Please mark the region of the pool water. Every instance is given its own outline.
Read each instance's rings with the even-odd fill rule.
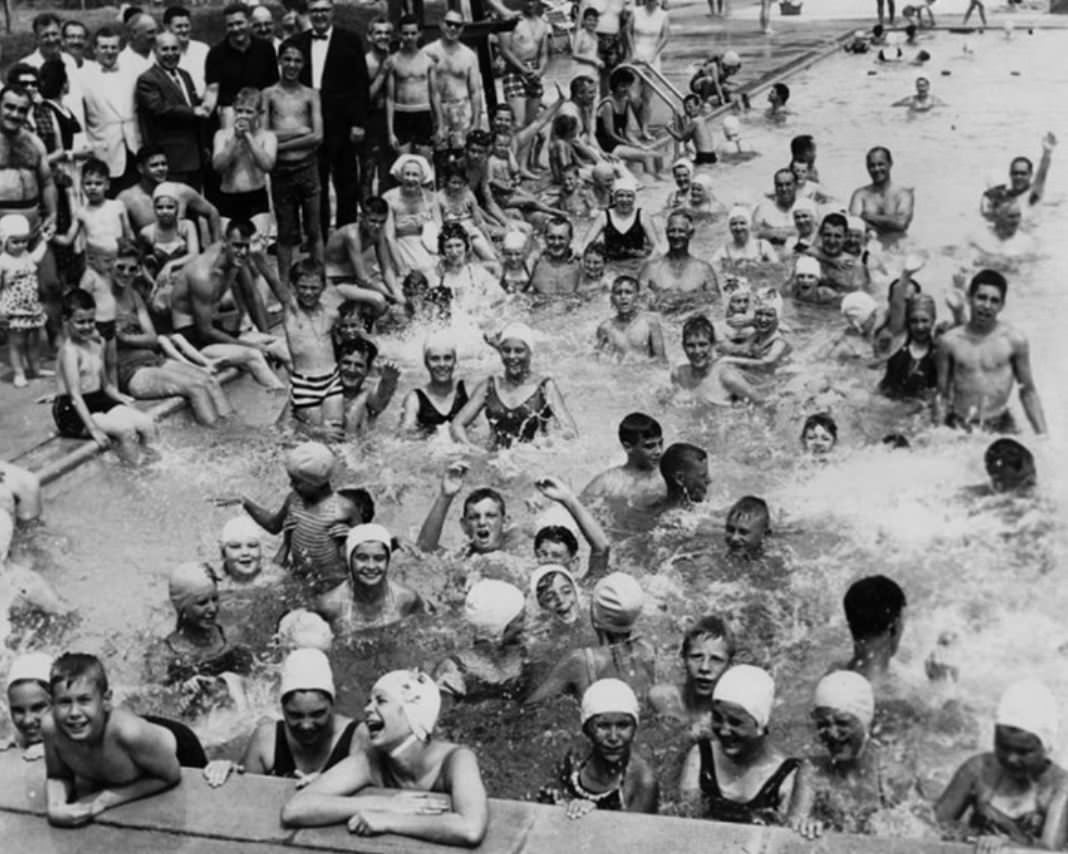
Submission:
[[[1004,319],[1026,331],[1050,429],[1049,439],[1024,441],[1036,452],[1041,481],[1036,499],[975,498],[964,487],[983,481],[982,454],[988,439],[928,429],[924,415],[890,406],[873,395],[880,371],[830,362],[820,351],[838,317],[785,310],[794,351],[783,398],[769,410],[709,409],[667,400],[668,374],[662,367],[617,363],[591,355],[595,328],[610,312],[606,296],[585,306],[541,308],[531,322],[540,335],[533,366],[557,379],[581,432],[574,442],[554,438],[491,456],[462,451],[440,436],[423,445],[398,438],[393,428],[404,390],[424,381],[418,332],[381,341],[384,354],[404,367],[400,394],[373,436],[343,449],[347,467],[376,498],[379,520],[412,543],[448,462],[464,456],[471,463],[468,485],[492,484],[507,496],[511,521],[531,533],[545,506],[532,481],[552,473],[579,491],[593,475],[623,458],[614,436],[624,414],[641,409],[662,420],[667,443],[683,439],[709,449],[713,482],[706,503],[650,533],[612,530],[615,567],[638,575],[649,596],[640,631],[658,647],[662,677],[679,679],[678,643],[688,622],[712,611],[730,616],[742,642],[744,659],[772,667],[780,689],[772,730],[789,751],[813,752],[808,710],[815,681],[851,648],[839,602],[850,581],[878,571],[902,584],[911,603],[895,691],[911,703],[916,721],[898,736],[935,793],[961,758],[990,742],[992,711],[1002,687],[1023,674],[1038,675],[1067,702],[1068,590],[1056,577],[1065,548],[1065,397],[1056,379],[1065,355],[1062,284],[1067,254],[1058,241],[1068,172],[1057,150],[1044,204],[1030,227],[1047,253],[1013,271]],[[793,116],[784,128],[746,119],[743,140],[762,155],[743,164],[715,166],[716,194],[726,206],[771,191],[773,170],[786,163],[792,134],[815,133],[824,188],[844,200],[867,179],[862,155],[871,145],[886,144],[895,154],[894,180],[916,188],[916,216],[907,242],[931,255],[917,279],[941,298],[965,252],[966,235],[982,228],[977,202],[990,172],[1003,182],[1012,155],[1038,156],[1047,129],[1067,138],[1064,113],[1049,110],[1049,94],[1065,83],[1061,60],[1068,36],[1044,32],[934,37],[926,43],[934,93],[949,105],[917,117],[888,104],[911,93],[916,67],[876,65],[872,57],[834,56],[791,80]],[[54,645],[104,654],[121,695],[142,694],[144,648],[173,627],[165,576],[181,560],[217,558],[217,534],[233,510],[216,507],[212,498],[244,492],[264,504],[278,506],[287,489],[275,421],[280,401],[246,385],[236,392],[244,423],[214,434],[177,419],[164,425],[161,461],[134,473],[104,458],[78,470],[48,490],[47,526],[19,544],[15,558],[43,572],[78,611],[78,620],[47,632]],[[549,779],[551,766],[575,740],[578,706],[566,699],[529,711],[501,699],[456,709],[443,720],[444,731],[477,748],[494,797],[529,797]],[[470,635],[454,615],[456,565],[446,558],[405,554],[394,565],[399,578],[441,603],[442,615],[350,640],[334,653],[343,710],[357,712],[375,676],[397,665],[431,666]],[[764,496],[773,509],[773,550],[786,572],[761,580],[726,562],[721,533],[725,510],[744,493]],[[266,591],[243,595],[221,614],[262,646],[288,603]],[[270,679],[253,679],[253,713],[220,713],[196,724],[205,741],[218,746],[250,731],[257,713],[275,712]],[[830,408],[840,425],[840,446],[825,465],[798,459],[800,422],[809,412]],[[945,630],[958,631],[962,678],[953,689],[929,689],[922,661]],[[653,752],[669,803],[685,738],[680,732],[643,723],[639,739]],[[499,366],[469,323],[458,374],[473,382]],[[701,229],[693,250],[706,258],[726,239],[724,221]],[[914,435],[912,451],[888,451],[878,441],[893,425]],[[671,363],[681,362],[680,316],[665,319]],[[641,191],[639,205],[658,211],[669,188],[665,183]],[[448,548],[461,544],[457,501],[443,536]],[[538,642],[541,671],[559,655],[548,639]],[[948,722],[941,709],[949,698],[964,712]],[[524,315],[517,303],[492,322]]]

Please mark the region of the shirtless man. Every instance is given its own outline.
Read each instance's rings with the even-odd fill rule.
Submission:
[[[621,358],[631,354],[662,362],[667,362],[662,328],[658,318],[650,312],[641,312],[638,300],[639,284],[637,279],[624,275],[616,278],[612,284],[611,303],[616,315],[601,323],[597,330],[596,345],[599,351],[613,353]]]
[[[1006,202],[1016,199],[1026,198],[1026,208],[1021,208],[1021,212],[1039,203],[1042,197],[1051,162],[1052,151],[1056,146],[1057,140],[1052,132],[1047,132],[1042,141],[1042,156],[1036,173],[1032,162],[1029,158],[1021,156],[1014,158],[1010,165],[1008,185],[997,185],[984,192],[981,201],[981,214],[988,219],[996,218],[998,208]]]
[[[913,218],[914,206],[914,192],[912,188],[899,187],[891,182],[892,155],[887,147],[877,146],[869,150],[866,156],[866,166],[872,183],[854,191],[849,206],[849,213],[863,219],[883,241],[896,239],[906,232]]]
[[[592,164],[605,160],[613,161],[617,159],[604,153],[596,139],[596,105],[598,101],[598,83],[590,76],[580,76],[570,80],[570,99],[561,106],[557,116],[572,116],[578,123],[578,135],[570,141],[573,149],[580,160],[588,164]],[[550,135],[550,143],[557,139],[555,132]]]
[[[762,199],[753,211],[752,228],[757,238],[766,240],[775,246],[783,246],[794,235],[793,208],[797,198],[797,178],[790,168],[784,168],[777,171],[774,176],[774,193],[772,197]]]
[[[378,180],[378,193],[384,192],[388,187],[388,170],[393,160],[387,126],[386,104],[387,98],[386,83],[391,72],[392,60],[390,45],[393,35],[393,25],[387,18],[377,17],[370,22],[368,33],[369,49],[365,54],[369,82],[368,97],[368,114],[365,124],[365,137],[361,144],[361,180],[363,184],[362,199],[371,196],[376,175]]]
[[[365,200],[362,209],[362,216],[359,221],[337,229],[331,235],[325,247],[325,269],[327,280],[333,284],[352,283],[381,292],[389,301],[404,303],[403,289],[397,278],[384,235],[384,228],[388,215],[388,204],[378,196]],[[377,278],[367,264],[367,255],[372,251],[380,273]]]
[[[541,106],[541,99],[544,92],[542,79],[548,59],[548,44],[549,26],[542,16],[542,0],[526,0],[520,20],[512,32],[502,34],[500,41],[500,53],[507,67],[502,82],[505,96],[520,129],[535,121]]]
[[[182,334],[198,351],[213,344],[237,345],[266,353],[270,349],[267,344],[238,339],[236,323],[228,331],[221,326],[220,309],[225,297],[231,294],[237,306],[239,318],[247,313],[258,330],[267,334],[269,327],[266,310],[255,284],[253,267],[266,279],[277,299],[284,304],[287,294],[274,272],[266,262],[265,253],[258,247],[251,251],[254,228],[249,221],[233,220],[227,226],[224,241],[210,245],[205,251],[187,263],[176,277],[171,299],[172,322],[176,334]]]
[[[49,823],[61,827],[78,827],[89,823],[101,813],[125,803],[156,794],[178,785],[182,781],[175,737],[168,729],[151,723],[125,709],[113,707],[106,672],[94,656],[68,652],[55,661],[51,670],[52,708],[41,721],[45,749],[47,813]]]
[[[145,145],[137,152],[137,162],[141,180],[120,193],[117,198],[125,205],[134,232],[139,233],[148,225],[156,222],[152,193],[158,184],[168,180],[169,167],[167,157],[160,147]],[[179,206],[179,219],[197,217],[207,223],[207,242],[212,243],[220,239],[222,231],[219,211],[198,192],[184,183],[176,183],[180,191]]]
[[[902,106],[907,107],[914,112],[925,112],[936,106],[945,106],[945,102],[930,92],[931,86],[928,77],[920,76],[915,80],[915,93],[895,102],[890,106]]]
[[[400,20],[400,50],[393,56],[386,82],[386,118],[390,144],[395,153],[413,153],[429,158],[432,153],[434,134],[434,114],[431,109],[431,57],[418,46],[421,33],[419,22],[413,16],[405,15]]]
[[[671,304],[680,298],[688,304],[696,294],[718,300],[720,293],[718,280],[711,264],[692,255],[689,249],[695,226],[692,216],[686,210],[678,210],[669,215],[665,228],[668,250],[662,255],[648,260],[639,271],[638,280],[641,288],[646,288],[656,295],[656,303],[663,308],[666,303]]]
[[[1018,383],[1020,400],[1029,421],[1037,435],[1046,433],[1045,419],[1031,369],[1028,340],[1022,333],[997,319],[1005,303],[1007,283],[1003,275],[993,270],[982,270],[972,278],[968,290],[970,317],[966,325],[954,328],[938,338],[935,356],[938,379],[934,408],[935,423],[967,429],[974,427],[997,433],[1016,433],[1016,426],[1008,406],[1014,383]]]
[[[278,267],[286,276],[291,268],[294,250],[300,245],[302,233],[311,257],[323,263],[324,253],[320,221],[321,189],[316,155],[324,137],[320,95],[316,90],[299,82],[305,59],[299,47],[290,43],[281,48],[279,58],[280,82],[263,91],[266,127],[277,137],[277,151],[275,165],[271,173],[271,191],[277,226],[277,249]]]
[[[441,25],[441,38],[424,47],[424,51],[433,63],[429,75],[432,103],[436,121],[435,141],[440,147],[462,148],[469,130],[481,127],[484,109],[481,76],[479,72],[477,54],[459,41],[464,22],[460,11],[451,9],[446,12]]]
[[[547,296],[576,293],[581,273],[581,267],[572,250],[573,227],[571,221],[556,217],[551,220],[546,228],[545,237],[546,249],[534,264],[530,279],[530,291],[536,294]]]

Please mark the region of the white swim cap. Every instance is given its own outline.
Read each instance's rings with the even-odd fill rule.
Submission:
[[[288,650],[305,649],[316,649],[325,653],[330,651],[333,641],[333,633],[326,621],[319,615],[306,609],[300,608],[286,613],[279,622],[276,634],[281,647]]]
[[[358,546],[366,542],[376,542],[384,545],[389,557],[392,553],[392,538],[390,533],[384,526],[372,523],[358,525],[352,528],[347,535],[345,548],[346,558],[346,563],[350,563],[353,553]]]
[[[628,684],[617,678],[605,678],[596,681],[589,686],[583,694],[581,701],[581,723],[583,728],[591,718],[601,714],[625,714],[632,717],[636,726],[639,722],[639,704],[634,692]]]
[[[728,50],[723,55],[721,59],[721,64],[725,66],[737,67],[742,64],[739,54],[733,50]]]
[[[841,305],[841,312],[851,326],[857,329],[861,328],[878,308],[878,304],[872,296],[862,291],[856,291],[848,294],[843,298]]]
[[[824,707],[851,714],[860,720],[866,730],[870,729],[874,714],[874,698],[872,686],[866,678],[856,672],[841,670],[830,673],[821,679],[816,688],[813,704],[815,708]]]
[[[612,189],[613,192],[621,191],[636,192],[639,188],[638,182],[631,173],[627,172],[616,177]]]
[[[522,592],[515,586],[506,582],[492,579],[485,579],[476,583],[467,594],[464,611],[466,621],[474,628],[476,636],[496,642],[500,641],[508,625],[518,616],[523,613],[525,606],[525,598]]]
[[[644,594],[636,579],[632,576],[622,572],[613,572],[602,579],[594,586],[591,605],[591,621],[595,629],[620,634],[630,632],[641,613],[644,600]]]
[[[510,251],[521,251],[527,246],[527,236],[523,233],[519,231],[509,231],[504,236],[502,243],[502,249]]]
[[[8,674],[6,685],[8,690],[17,682],[30,680],[40,682],[46,685],[50,685],[50,676],[53,659],[49,654],[38,651],[23,654],[14,659]]]
[[[1016,682],[1007,688],[1000,699],[995,720],[997,725],[1013,727],[1033,734],[1038,737],[1047,752],[1054,749],[1058,731],[1058,707],[1056,699],[1047,686],[1036,679],[1031,678]]]
[[[283,700],[289,694],[295,691],[317,690],[327,694],[332,702],[336,694],[331,667],[326,655],[319,649],[304,648],[295,650],[289,653],[283,663],[280,690],[280,696]]]
[[[723,132],[728,140],[732,140],[736,138],[740,135],[741,127],[740,123],[737,117],[733,116],[727,116],[723,121]]]
[[[171,198],[177,202],[180,197],[180,190],[176,183],[168,181],[164,181],[157,185],[153,191],[152,196],[153,201],[162,198]]]
[[[436,330],[428,335],[424,341],[423,348],[424,358],[430,350],[437,350],[451,352],[455,355],[457,352],[457,344],[454,336],[447,330]]]
[[[794,275],[813,275],[819,278],[822,273],[819,261],[814,257],[807,255],[800,255],[795,262]]]
[[[8,214],[0,218],[0,241],[5,241],[10,238],[15,237],[29,237],[31,231],[29,222],[27,218],[20,214]]]
[[[533,333],[529,326],[523,323],[517,322],[511,322],[502,329],[498,340],[502,344],[507,340],[517,340],[524,344],[529,350],[533,351]]]
[[[745,207],[737,204],[736,206],[732,207],[728,215],[728,224],[740,220],[749,223],[751,218],[749,210]]]
[[[254,540],[262,541],[264,534],[264,530],[248,516],[243,515],[232,518],[225,523],[220,534],[220,541],[223,545]]]
[[[401,706],[414,736],[422,741],[428,740],[436,725],[441,706],[440,689],[428,675],[417,670],[396,670],[383,675],[375,684],[372,691],[386,694]]]
[[[739,706],[751,716],[761,730],[765,730],[769,722],[774,699],[774,682],[771,676],[763,669],[750,665],[743,664],[732,666],[724,672],[717,682],[713,692],[713,700],[729,702]]]

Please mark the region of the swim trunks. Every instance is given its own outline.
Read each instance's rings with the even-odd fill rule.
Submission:
[[[956,413],[949,413],[945,420],[945,425],[955,429],[960,429],[970,433],[976,428],[985,432],[1003,434],[1016,434],[1020,432],[1011,411],[1007,409],[999,415],[982,419],[967,419]]]
[[[88,438],[89,432],[74,406],[71,396],[67,394],[61,394],[56,397],[53,403],[52,412],[54,422],[60,435],[69,438],[81,439]],[[101,390],[83,394],[83,400],[90,414],[107,412],[120,404]]]
[[[278,241],[284,246],[292,246],[300,244],[302,238],[301,227],[301,216],[305,205],[318,199],[321,191],[317,159],[313,154],[296,164],[284,164],[271,172],[271,197],[274,204]],[[310,222],[315,215],[313,207],[313,215],[304,225],[304,231],[311,236],[319,231],[318,222]]]
[[[423,110],[407,112],[398,111],[394,113],[394,135],[401,146],[411,145],[418,147],[431,147],[435,128],[431,110]]]
[[[296,410],[319,406],[329,398],[342,395],[343,391],[338,370],[336,367],[331,373],[319,375],[303,375],[293,371],[290,376],[290,397],[292,408]]]
[[[246,192],[232,193],[220,192],[218,196],[218,211],[224,217],[236,220],[250,220],[257,215],[269,213],[270,207],[266,186]]]
[[[718,163],[718,155],[714,152],[697,152],[694,161],[695,165],[708,165]]]
[[[503,90],[506,99],[510,100],[516,98],[540,98],[544,93],[543,85],[540,77],[528,78],[516,72],[507,72],[502,79]]]

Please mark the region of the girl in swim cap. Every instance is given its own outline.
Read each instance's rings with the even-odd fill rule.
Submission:
[[[566,754],[556,771],[556,786],[542,788],[537,799],[544,803],[566,805],[568,819],[579,819],[597,809],[655,814],[658,808],[659,790],[655,774],[649,763],[632,751],[639,721],[638,700],[628,685],[618,679],[611,678],[595,681],[584,693],[581,704],[582,731],[590,743],[590,752],[584,759],[571,752]]]
[[[366,837],[392,833],[438,844],[472,848],[482,843],[488,825],[488,801],[476,756],[471,749],[433,737],[440,708],[440,694],[432,679],[420,671],[400,670],[386,674],[373,687],[364,711],[369,741],[295,795],[282,809],[282,823],[288,827],[311,827],[345,822],[350,832]],[[404,790],[394,797],[380,798],[363,791],[371,787]]]

